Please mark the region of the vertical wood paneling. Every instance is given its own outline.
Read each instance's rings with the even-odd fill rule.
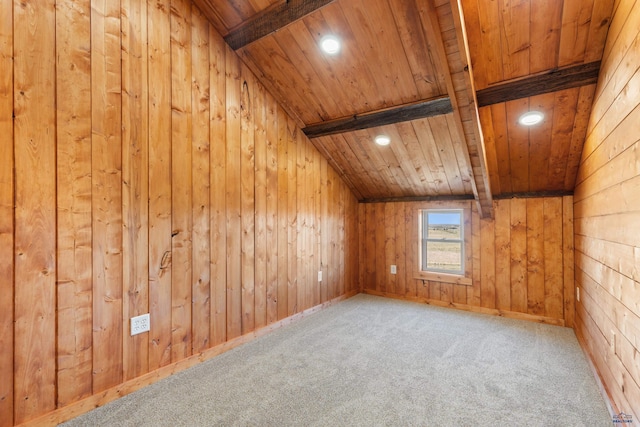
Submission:
[[[363,224],[359,231],[361,260],[359,273],[364,279],[364,290],[379,294],[402,297],[425,299],[441,305],[451,305],[498,313],[515,313],[519,316],[561,325],[571,321],[573,302],[565,280],[570,280],[574,273],[565,271],[573,255],[573,245],[564,241],[572,235],[572,210],[566,206],[573,197],[567,196],[566,202],[562,197],[495,200],[494,205],[495,219],[480,219],[476,209],[467,207],[468,211],[465,215],[466,234],[471,240],[465,260],[469,285],[420,277],[418,253],[419,242],[418,229],[418,217],[420,209],[435,208],[458,208],[461,202],[411,202],[367,203],[360,206],[360,220]],[[398,275],[390,275],[389,266],[397,261]]]
[[[312,195],[312,202],[310,218],[311,223],[309,228],[310,248],[311,253],[310,258],[309,272],[310,276],[310,285],[309,306],[312,307],[320,304],[320,283],[317,279],[317,273],[320,269],[321,250],[318,250],[319,234],[318,214],[319,210],[320,197],[319,193],[320,189],[319,177],[320,167],[315,165],[319,163],[319,153],[313,146],[308,146],[310,160],[309,181],[307,186],[308,190]]]
[[[210,260],[211,270],[211,292],[212,296],[211,305],[211,344],[216,345],[226,341],[227,333],[227,203],[226,195],[227,189],[226,181],[227,169],[226,119],[227,115],[226,88],[226,46],[222,38],[209,26],[210,58],[210,115],[211,119],[210,128],[210,172],[211,256]]]
[[[406,240],[404,236],[406,235],[405,210],[405,203],[399,203],[396,210],[394,221],[396,229],[396,237],[395,241],[396,247],[394,264],[397,266],[396,280],[395,293],[399,295],[405,295],[406,291],[406,278],[407,265],[406,261],[407,255],[407,251],[412,249],[406,249]]]
[[[56,269],[56,190],[55,37],[55,5],[53,1],[46,1],[35,4],[15,1],[14,6],[14,94],[15,194],[15,304],[14,308],[15,322],[14,336],[15,354],[20,355],[14,359],[15,385],[15,423],[23,422],[55,407],[56,357],[56,293],[55,289]]]
[[[545,265],[544,252],[544,221],[543,200],[539,199],[527,199],[527,307],[527,311],[531,314],[540,315],[544,315],[544,292],[545,288],[544,279],[544,269]]]
[[[296,294],[296,312],[304,310],[306,293],[304,285],[308,279],[308,271],[305,266],[307,252],[306,241],[306,221],[308,213],[306,209],[305,188],[306,177],[305,148],[300,143],[300,133],[296,131],[293,137],[296,149],[295,161],[297,173],[295,190],[296,192],[296,208],[297,216],[295,232],[297,236],[296,255],[296,269],[297,273]]]
[[[255,206],[254,210],[255,222],[255,260],[254,264],[255,272],[255,299],[254,306],[255,328],[261,328],[267,324],[267,189],[267,154],[266,115],[267,111],[266,94],[263,86],[256,85],[253,95],[255,144],[254,153],[255,164],[254,169],[255,178],[254,185],[254,194]]]
[[[567,327],[574,327],[575,323],[575,305],[574,262],[575,247],[574,244],[574,218],[573,199],[570,195],[563,197],[563,205],[562,209],[563,215],[563,262],[564,308],[564,316]]]
[[[278,104],[270,94],[266,93],[266,154],[266,241],[265,245],[266,257],[266,283],[267,325],[278,320],[279,294],[279,258],[278,254],[280,249],[279,240],[279,219],[278,212],[279,202],[278,198],[279,168],[278,150],[279,146],[278,125]]]
[[[511,225],[510,221],[511,217],[511,203],[508,202],[498,201],[495,206],[495,278],[496,284],[507,283],[511,283],[511,279],[510,275],[511,269],[511,233]],[[510,287],[502,286],[497,286],[496,293],[496,308],[502,310],[511,310],[511,291]]]
[[[311,222],[311,211],[312,199],[308,191],[309,173],[309,159],[307,147],[302,142],[302,136],[299,132],[297,136],[298,158],[298,196],[298,211],[300,214],[298,225],[298,232],[301,237],[298,247],[298,275],[300,280],[298,290],[298,309],[301,311],[307,308],[311,294],[310,268],[312,252],[310,244],[310,239],[309,230]]]
[[[91,111],[90,2],[58,1],[56,15],[56,40],[57,48],[56,69],[57,135],[57,212],[58,216],[57,241],[58,253],[57,304],[58,308],[57,355],[57,382],[58,404],[62,406],[90,395],[92,391],[92,338],[91,317],[92,313],[91,208]]]
[[[386,239],[385,220],[385,204],[374,204],[375,218],[375,228],[371,231],[375,233],[375,240],[376,244],[375,251],[375,262],[374,266],[375,268],[376,290],[380,292],[386,292],[388,277],[388,267],[386,264],[385,243]]]
[[[99,392],[121,382],[123,374],[122,363],[122,211],[122,192],[121,188],[122,170],[121,135],[121,78],[120,1],[93,0],[92,5],[91,23],[92,136],[92,183],[93,289],[93,393]]]
[[[288,132],[286,116],[282,107],[277,107],[277,123],[278,131],[277,154],[278,161],[277,166],[277,201],[278,205],[277,210],[277,241],[277,253],[279,254],[277,263],[278,275],[277,301],[278,319],[282,319],[288,316],[288,278],[289,272],[288,261],[289,236],[288,199],[289,201],[288,188],[289,179],[288,170]]]
[[[292,120],[288,119],[286,123],[287,155],[288,162],[287,166],[288,194],[287,202],[288,230],[288,275],[287,277],[288,289],[287,297],[288,305],[287,315],[293,315],[298,311],[297,288],[297,274],[298,236],[297,225],[300,213],[297,209],[297,146],[295,126]]]
[[[320,284],[320,297],[322,301],[326,301],[328,298],[328,286],[327,288],[329,269],[329,257],[330,249],[328,245],[330,228],[329,225],[329,217],[328,180],[329,178],[328,173],[329,165],[323,163],[320,172],[320,193],[321,203],[320,207],[321,211],[321,222],[320,226],[321,230],[321,240],[320,244],[321,248],[320,255],[320,267],[323,273],[323,280]],[[359,269],[359,265],[355,267]]]
[[[191,38],[191,5],[181,0],[171,0],[171,50],[172,72],[171,90],[172,162],[172,284],[172,315],[171,360],[176,361],[190,355],[192,348],[192,279],[193,275],[192,240],[193,217],[192,212],[193,189],[192,184],[192,126],[191,81],[192,77]]]
[[[332,173],[328,171],[327,192],[327,198],[330,206],[328,211],[329,213],[330,229],[328,232],[327,240],[328,254],[328,264],[327,281],[326,285],[327,289],[327,298],[330,299],[334,297],[336,286],[336,262],[337,258],[336,237],[336,231],[337,224],[335,221],[335,217],[336,207],[335,202],[336,188],[337,184]]]
[[[241,92],[241,75],[239,59],[229,47],[225,45],[226,71],[226,101],[227,105],[226,118],[226,139],[227,143],[226,160],[226,193],[227,273],[226,285],[227,305],[227,318],[226,323],[228,340],[241,335],[242,329],[241,325],[242,317],[241,294],[241,240],[242,234],[241,211],[241,193],[240,188],[241,178],[240,159],[241,113],[240,108]]]
[[[166,314],[171,312],[172,242],[171,143],[171,58],[170,23],[170,0],[148,0],[148,23],[149,123],[149,310],[152,326],[149,336],[149,369],[154,370],[171,362],[171,316]]]
[[[516,200],[511,201],[510,225],[511,245],[511,281],[512,285],[511,292],[511,303],[513,310],[521,312],[526,312],[527,308],[527,260],[526,256],[527,252],[527,209],[526,200],[522,199]]]
[[[58,420],[70,413],[69,404],[85,409],[155,380],[156,375],[193,364],[191,356],[332,299],[343,295],[358,285],[359,235],[358,203],[346,184],[242,63],[188,0],[56,0],[35,7],[30,1],[0,5],[0,241],[0,256],[9,261],[0,265],[0,340],[6,350],[0,354],[0,425],[13,425],[61,408]],[[129,327],[130,317],[150,312],[151,331],[131,337]],[[316,281],[319,269],[324,272],[323,283]],[[393,218],[402,217],[401,209],[394,210]],[[389,254],[400,265],[398,254]]]
[[[242,335],[255,328],[255,219],[256,212],[255,185],[255,124],[253,92],[255,88],[254,80],[247,76],[246,69],[242,67],[241,101],[240,105],[241,117],[241,133],[240,137],[241,149],[240,167],[241,191],[241,225],[242,229],[241,246],[241,304],[242,316],[241,327]]]
[[[148,334],[130,335],[129,318],[148,312],[148,199],[149,189],[148,174],[149,168],[148,145],[148,107],[147,14],[145,2],[122,0],[121,6],[122,44],[122,154],[123,166],[122,170],[123,256],[123,367],[125,380],[134,378],[148,371]]]
[[[4,136],[0,140],[0,257],[3,261],[0,265],[0,292],[3,296],[0,300],[0,340],[7,349],[14,349],[13,331],[14,327],[13,309],[14,305],[14,176],[13,168],[14,160],[13,115],[13,2],[1,2],[0,7],[0,134]],[[0,356],[0,377],[6,379],[0,383],[0,413],[5,414],[0,420],[0,426],[4,427],[13,425],[13,416],[14,398],[13,394],[14,376],[13,365],[14,351],[1,351]]]
[[[211,298],[210,261],[211,257],[210,208],[210,113],[209,27],[208,22],[199,9],[193,8],[191,19],[192,85],[191,91],[192,117],[192,187],[193,191],[192,208],[193,227],[192,244],[193,271],[192,276],[193,335],[192,346],[194,354],[203,350],[210,346]]]
[[[496,287],[499,286],[496,282],[495,265],[495,221],[491,219],[482,219],[480,222],[480,248],[481,252],[480,257],[481,283],[481,306],[488,308],[496,308]]]
[[[472,249],[473,256],[472,275],[472,286],[468,288],[467,295],[467,304],[474,306],[480,306],[481,302],[481,241],[479,214],[478,210],[476,206],[472,206],[472,217],[473,219],[471,227]]]
[[[383,229],[385,233],[384,245],[383,249],[384,257],[384,262],[382,266],[385,272],[384,276],[385,280],[385,284],[388,292],[393,293],[399,293],[396,288],[397,278],[397,274],[391,274],[390,270],[390,266],[396,262],[396,208],[397,204],[388,203],[384,205],[384,225]]]
[[[562,244],[563,232],[562,198],[548,198],[543,201],[544,219],[544,282],[545,286],[544,305],[544,313],[546,317],[562,318],[564,313],[563,306],[564,291],[563,282],[563,246]]]
[[[345,201],[346,193],[349,191],[343,182],[340,182],[339,177],[333,172],[334,181],[336,182],[340,190],[338,205],[337,220],[338,224],[337,235],[337,244],[338,250],[335,265],[337,276],[338,285],[337,290],[332,297],[336,297],[345,293],[345,264],[344,260],[346,259],[345,252],[345,222],[346,218],[345,211]]]
[[[414,280],[414,271],[417,271],[419,262],[416,249],[418,242],[417,235],[409,232],[413,227],[417,227],[417,219],[414,220],[413,213],[409,203],[406,203],[404,209],[404,228],[406,257],[405,274],[405,295],[409,297],[417,296],[418,285],[416,280]],[[361,222],[364,222],[364,213],[361,209],[359,213]],[[364,254],[361,255],[360,266],[364,261]],[[360,234],[360,245],[362,245],[362,234]]]
[[[55,71],[54,42],[55,14],[53,2],[49,1],[38,5],[14,2],[14,97],[15,213],[14,281],[20,285],[14,287],[14,342],[15,350],[14,369],[15,422],[20,423],[54,407],[55,377],[55,288],[56,266],[54,255],[56,246],[55,233],[56,212],[55,163]],[[38,375],[28,375],[36,371]]]

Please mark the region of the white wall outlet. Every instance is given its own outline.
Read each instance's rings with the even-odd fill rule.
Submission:
[[[580,302],[580,290],[578,286],[576,289],[576,293],[577,301]]]
[[[395,275],[396,273],[397,275],[397,266],[395,265],[391,265],[390,269],[390,273]]]
[[[318,271],[318,281],[321,282],[322,280],[322,271]]]
[[[145,332],[150,331],[150,313],[137,316],[130,319],[131,323],[130,330],[131,328],[131,336],[139,334]]]

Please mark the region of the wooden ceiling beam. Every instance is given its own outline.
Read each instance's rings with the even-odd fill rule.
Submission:
[[[288,0],[284,2],[275,4],[257,14],[253,17],[236,28],[231,30],[229,34],[224,37],[225,42],[235,51],[290,24],[319,9],[335,0]]]
[[[302,130],[308,138],[316,138],[341,133],[365,129],[408,121],[421,119],[438,115],[447,114],[453,112],[451,103],[449,97],[440,97],[431,100],[414,103],[406,104],[388,109],[380,110],[357,115],[350,117],[332,120],[307,126]]]
[[[439,17],[433,0],[428,0],[423,3],[425,7],[426,29],[428,38],[434,42],[433,51],[442,65],[448,93],[451,97],[457,133],[464,142],[462,155],[470,171],[472,188],[478,211],[482,218],[493,217],[493,202],[486,164],[486,157],[482,132],[475,100],[475,93],[462,12],[457,0],[451,0],[450,5],[454,23],[458,48],[450,44],[445,44]]]
[[[551,70],[532,76],[507,81],[496,84],[481,90],[477,91],[477,98],[479,107],[485,106],[538,95],[597,83],[600,67],[600,60],[588,63]]]
[[[359,200],[359,203],[381,203],[404,202],[423,202],[446,201],[444,202],[453,201],[466,201],[475,200],[475,196],[472,194],[465,194],[463,195],[449,195],[427,196],[412,196],[398,197],[376,198],[370,198]]]

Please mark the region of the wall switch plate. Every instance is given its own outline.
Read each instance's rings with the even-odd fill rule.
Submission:
[[[390,272],[392,274],[397,274],[397,266],[395,265],[391,265]]]
[[[580,290],[578,286],[576,289],[576,294],[577,300],[579,303],[580,299]]]
[[[321,282],[322,280],[322,271],[318,271],[318,281]]]
[[[133,336],[145,332],[150,331],[150,313],[137,316],[130,319],[131,323],[131,336]]]

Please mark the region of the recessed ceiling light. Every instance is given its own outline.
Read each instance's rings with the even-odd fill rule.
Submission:
[[[340,40],[335,36],[331,35],[327,35],[321,39],[320,44],[321,49],[326,53],[332,55],[336,54],[340,51],[341,45]]]
[[[527,126],[531,126],[535,125],[539,123],[543,120],[544,116],[541,112],[535,111],[530,111],[520,116],[519,120],[518,120],[521,125]]]
[[[390,144],[391,141],[389,137],[385,135],[379,135],[375,137],[375,143],[381,146],[385,146]]]

